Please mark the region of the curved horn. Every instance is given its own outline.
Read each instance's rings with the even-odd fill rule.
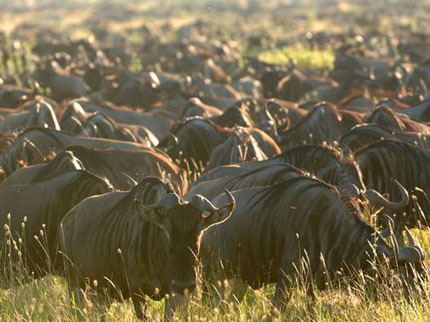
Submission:
[[[205,211],[214,212],[219,210],[219,208],[217,208],[206,198],[205,197],[198,194],[197,194],[193,196],[190,202],[190,204],[197,208],[198,209],[203,212]]]
[[[160,87],[161,83],[159,78],[153,71],[149,72],[150,84],[150,86],[154,89],[158,87]]]
[[[228,202],[225,206],[218,208],[213,205],[208,199],[198,194],[193,196],[190,202],[190,203],[201,211],[204,212],[204,211],[208,211],[212,213],[217,212],[222,209],[226,208],[230,208],[229,213],[232,212],[235,206],[235,200],[232,194],[226,189],[223,190],[225,191],[227,198]]]
[[[400,249],[399,251],[398,260],[401,261],[405,261],[416,264],[421,263],[424,258],[422,251],[422,249],[418,248],[415,246],[408,246],[410,247],[405,247]]]
[[[418,242],[416,242],[413,236],[408,228],[406,228],[406,233],[409,243],[409,247],[406,248],[412,248],[416,250],[420,254],[421,260],[423,260],[425,256],[424,250]]]
[[[122,174],[131,182],[133,186],[136,186],[138,184],[131,176],[126,173],[122,171],[121,170],[121,174]]]
[[[89,121],[85,121],[85,122],[81,124],[82,128],[81,133],[79,134],[84,135],[90,137],[94,136],[99,132],[98,129],[97,125]]]
[[[176,144],[174,145],[178,145],[178,138],[176,136],[169,132],[168,134],[167,132],[167,136]]]
[[[272,119],[272,116],[268,109],[267,105],[266,103],[263,107],[263,113],[270,119]]]
[[[416,243],[412,234],[411,233],[407,227],[406,229],[406,233],[410,246],[416,246]]]
[[[123,128],[122,130],[123,134],[129,137],[133,142],[140,143],[136,136],[131,130],[127,128]]]
[[[82,127],[83,126],[81,120],[74,115],[72,115],[71,114],[70,119],[75,122],[78,126]]]
[[[167,135],[166,140],[167,138],[167,142],[164,148],[167,153],[171,153],[175,154],[179,153],[179,142],[177,137],[171,133],[169,132]]]
[[[372,204],[383,206],[392,210],[398,210],[403,208],[408,204],[409,200],[409,195],[405,188],[396,180],[394,180],[394,182],[398,189],[401,194],[401,198],[398,202],[394,202],[390,201],[381,195],[380,193],[373,189],[370,189],[366,190],[365,195],[368,200]]]
[[[210,214],[206,216],[203,215],[201,223],[199,225],[199,230],[205,230],[211,226],[222,222],[231,216],[235,207],[235,202],[234,198],[230,192],[224,188],[228,202],[225,206],[219,208],[215,208],[206,198],[197,195],[193,197],[194,203],[192,199],[191,203],[201,205],[203,203],[205,210],[209,210]]]
[[[398,263],[399,259],[399,249],[398,245],[397,240],[393,232],[393,219],[387,216],[389,220],[388,223],[389,229],[390,241],[393,249],[393,253],[396,263]]]
[[[231,212],[233,211],[236,205],[236,202],[233,196],[230,191],[225,188],[224,189],[224,190],[226,194],[228,200],[228,204],[224,207],[228,207],[231,208],[230,211]]]

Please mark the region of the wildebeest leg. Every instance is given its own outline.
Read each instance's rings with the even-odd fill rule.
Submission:
[[[306,289],[307,299],[306,297],[307,312],[309,312],[310,318],[312,321],[316,321],[316,312],[315,308],[316,298],[314,291],[314,286],[312,281],[308,281],[307,286],[306,284]]]
[[[244,281],[243,280],[238,278],[235,278],[231,280],[232,294],[235,299],[239,302],[241,302],[243,299],[248,289],[248,284]]]
[[[90,299],[93,303],[96,302],[102,309],[101,315],[100,318],[100,322],[105,322],[106,320],[106,313],[109,309],[111,305],[112,302],[110,297],[109,296],[106,292],[106,290],[97,290],[96,293]]]
[[[170,294],[170,297],[167,299],[166,297],[165,304],[165,322],[169,322],[173,321],[173,318],[176,308],[186,302],[187,297],[181,294],[177,293]]]
[[[139,321],[146,321],[147,308],[146,301],[144,295],[138,294],[133,294],[131,297],[135,309],[136,315]]]
[[[82,310],[83,306],[83,291],[81,287],[82,282],[79,278],[79,274],[74,266],[71,262],[71,260],[64,255],[63,260],[65,272],[65,276],[67,280],[68,284],[69,296],[70,300],[72,303],[74,308],[77,309]]]
[[[280,277],[278,282],[276,286],[275,294],[273,300],[273,305],[280,311],[282,311],[285,307],[289,300],[291,295],[290,288],[291,290],[291,280],[286,276],[284,275]]]

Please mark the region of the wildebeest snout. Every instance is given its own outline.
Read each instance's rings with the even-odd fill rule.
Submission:
[[[194,279],[186,280],[182,280],[175,278],[173,278],[172,283],[173,291],[180,293],[184,293],[185,290],[189,290],[187,291],[192,292],[196,286],[196,280]]]

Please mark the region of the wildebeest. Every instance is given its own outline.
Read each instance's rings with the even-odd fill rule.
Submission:
[[[160,143],[159,147],[166,149],[170,157],[174,160],[179,160],[182,167],[188,167],[192,170],[199,169],[206,167],[210,157],[215,148],[221,145],[235,130],[220,126],[209,120],[199,117],[193,117],[184,120],[175,126],[172,130],[173,135]],[[270,156],[280,151],[275,141],[266,133],[258,129],[247,129],[245,128],[239,131],[245,134],[247,133],[254,138],[255,142],[264,153]],[[225,159],[230,156],[225,153],[231,153],[231,151],[224,151]]]
[[[0,131],[17,130],[21,130],[33,127],[41,127],[52,128],[58,130],[60,129],[52,104],[51,100],[46,100],[41,97],[36,97],[35,99],[23,105],[16,111],[5,116],[4,120],[0,124]]]
[[[321,144],[324,142],[330,144],[337,140],[354,126],[358,124],[362,123],[361,117],[355,113],[339,110],[335,105],[324,102],[321,102],[314,107],[311,112],[289,129],[279,134],[278,142],[281,147],[291,148],[303,144]]]
[[[30,89],[22,88],[12,85],[0,85],[0,107],[15,108],[19,106],[24,102],[31,98],[33,94]]]
[[[31,73],[31,78],[38,82],[43,87],[47,87],[51,88],[53,98],[57,101],[61,101],[65,99],[69,99],[81,97],[87,94],[89,89],[82,78],[71,74],[65,73],[57,63],[53,61],[43,62],[37,66],[35,71]]]
[[[206,104],[214,106],[223,110],[229,107],[237,100],[241,98],[240,93],[230,85],[225,83],[217,83],[209,81],[199,76],[192,76],[188,88],[185,88],[186,94],[198,97]]]
[[[177,192],[181,195],[185,194],[188,189],[188,182],[186,178],[186,171],[180,168],[173,163],[168,156],[160,151],[150,150],[143,151],[141,150],[120,150],[114,149],[100,150],[78,145],[66,147],[66,151],[73,154],[82,164],[85,169],[99,176],[107,178],[116,189],[123,190],[128,190],[145,177],[150,176],[155,176],[161,178],[168,178],[171,183]]]
[[[173,124],[173,120],[165,116],[156,113],[157,109],[154,109],[154,112],[148,112],[150,113],[134,111],[125,107],[118,107],[106,102],[96,104],[83,99],[72,101],[71,104],[79,104],[85,112],[101,112],[121,124],[128,124],[143,125],[156,135],[159,140],[163,140]]]
[[[415,105],[401,112],[416,120],[428,122],[430,121],[430,98],[427,98],[427,99],[418,104]]]
[[[101,97],[105,100],[110,101],[117,105],[125,105],[135,107],[149,107],[153,104],[156,103],[159,98],[159,80],[155,73],[151,72],[152,76],[157,78],[155,82],[151,78],[147,80],[143,77],[139,77],[123,67],[122,66],[114,77],[110,77],[111,83],[107,84],[100,92]]]
[[[143,143],[149,146],[156,146],[159,142],[155,135],[143,125],[125,124],[121,124],[116,122],[111,118],[101,112],[86,113],[78,103],[75,103],[68,106],[66,110],[63,113],[61,120],[61,129],[65,131],[77,134],[81,136],[97,137],[118,140]]]
[[[430,149],[430,135],[424,135],[420,133],[400,131],[400,132],[390,130],[375,124],[362,124],[354,127],[339,140],[339,147],[346,153],[350,152],[353,153],[366,146],[379,141],[388,139],[391,140],[405,142],[423,149]]]
[[[382,105],[374,110],[367,120],[369,123],[373,123],[394,131],[407,131],[420,133],[426,135],[430,135],[430,128],[427,124],[415,121],[409,118],[408,116],[397,113],[387,106]]]
[[[126,128],[119,128],[114,121],[105,116],[103,113],[97,112],[87,118],[82,125],[82,131],[77,135],[83,136],[98,137],[123,141],[137,142],[142,143],[131,131]]]
[[[84,170],[84,167],[81,161],[74,156],[72,152],[68,151],[64,151],[57,154],[54,159],[49,162],[45,164],[40,164],[21,168],[11,174],[2,184],[24,184],[38,182],[44,180],[50,176],[61,172],[67,170]]]
[[[282,99],[289,101],[297,102],[307,93],[318,88],[323,86],[336,87],[337,83],[329,78],[319,76],[307,75],[299,69],[297,67],[293,67],[279,82],[277,86],[275,96]]]
[[[184,120],[180,123],[175,125],[172,129],[172,133],[174,137],[171,136],[161,142],[159,147],[167,149],[167,154],[174,160],[181,160],[181,166],[186,167],[188,162],[190,169],[198,169],[201,167],[205,167],[209,159],[210,154],[214,148],[223,143],[225,139],[231,131],[223,128],[206,119],[199,117],[192,117]]]
[[[237,126],[250,127],[254,127],[255,125],[250,115],[246,110],[236,104],[227,109],[220,115],[211,117],[211,120],[215,123],[223,127],[231,128]]]
[[[390,248],[376,230],[363,221],[361,213],[352,199],[341,198],[337,190],[316,179],[301,177],[296,177],[269,187],[250,188],[232,192],[236,202],[236,209],[229,220],[215,227],[209,228],[202,237],[201,252],[204,278],[210,287],[213,283],[212,276],[223,267],[222,276],[227,279],[240,278],[253,288],[258,288],[267,283],[276,283],[274,301],[275,305],[282,307],[288,297],[289,289],[299,278],[302,273],[313,281],[309,286],[314,285],[319,289],[325,289],[327,281],[335,279],[338,271],[343,275],[353,275],[356,270],[360,269],[365,271],[370,269],[376,258],[396,259],[401,267],[412,263],[420,273],[423,269],[424,252],[420,247],[412,245],[399,250]],[[222,194],[213,200],[214,205],[225,203],[226,195]]]
[[[277,168],[280,164],[289,165],[314,176],[336,187],[342,195],[353,197],[368,201],[373,205],[382,206],[388,209],[397,210],[405,206],[409,201],[409,196],[406,190],[397,181],[390,189],[397,189],[397,193],[399,197],[398,201],[389,201],[374,189],[369,189],[363,184],[360,170],[356,163],[350,158],[344,156],[337,151],[328,147],[313,145],[304,145],[293,148],[267,160],[256,162],[247,162],[226,166],[216,168],[205,173],[195,181],[190,191],[195,193],[206,192],[213,186],[213,189],[210,195],[215,196],[221,192],[221,183],[226,183],[225,188],[229,187],[233,191],[233,187],[243,188],[261,185],[269,185],[280,181],[276,178],[277,172],[281,170]],[[262,173],[266,173],[267,178],[263,179],[258,179]],[[235,184],[233,186],[227,185],[228,181]],[[273,172],[267,167],[273,165]],[[262,172],[257,171],[260,168]]]
[[[429,165],[430,163],[430,152],[422,150],[406,143],[388,140],[385,140],[372,144],[358,151],[354,154],[354,158],[361,170],[364,183],[367,187],[375,189],[383,193],[387,193],[395,198],[398,193],[394,191],[391,185],[392,179],[395,179],[402,184],[412,197],[406,207],[401,210],[405,212],[403,216],[399,211],[395,217],[396,229],[401,229],[404,227],[420,227],[420,225],[429,226],[430,200],[428,196],[430,189]]]
[[[8,268],[1,274],[7,274],[11,270],[18,269],[22,263],[27,278],[38,278],[43,276],[54,269],[61,269],[61,262],[57,261],[58,240],[57,233],[60,222],[67,212],[85,198],[110,191],[112,187],[106,181],[85,171],[79,170],[67,170],[53,175],[40,182],[28,184],[0,185],[0,224],[6,229],[2,229],[0,235],[2,268]]]
[[[21,133],[8,148],[6,148],[0,156],[0,165],[6,177],[18,168],[24,165],[32,165],[45,162],[57,153],[64,150],[66,146],[75,145],[81,145],[93,148],[104,149],[133,150],[156,150],[155,148],[151,148],[141,144],[130,142],[121,141],[97,138],[80,137],[66,132],[42,128],[32,128]]]
[[[260,186],[269,186],[294,177],[306,175],[303,172],[288,164],[280,163],[276,164],[272,164],[262,165],[253,169],[237,167],[236,175],[222,176],[209,180],[203,181],[193,185],[184,198],[187,200],[196,194],[201,194],[210,199],[214,198],[220,194],[226,189],[230,191],[234,191],[246,188]]]
[[[352,195],[358,195],[358,189],[364,189],[360,176],[359,170],[353,161],[343,156],[335,150],[330,148],[316,145],[303,145],[288,150],[267,160],[256,162],[246,162],[235,165],[225,166],[219,167],[206,172],[196,180],[194,184],[217,178],[223,177],[240,175],[247,171],[270,165],[283,164],[288,164],[316,176],[318,178],[335,186],[342,192]]]
[[[219,167],[205,173],[194,182],[194,185],[216,178],[231,177],[245,174],[246,172],[270,165],[284,164],[288,164],[313,175],[323,181],[333,185],[343,194],[360,198],[362,197],[361,193],[368,198],[371,203],[381,205],[390,208],[398,208],[405,205],[408,201],[408,196],[404,189],[397,184],[397,187],[401,196],[399,202],[391,202],[387,200],[374,190],[366,189],[361,178],[361,174],[357,165],[352,159],[345,157],[340,153],[335,150],[328,147],[313,145],[303,145],[288,150],[267,160],[256,162],[246,162],[235,165]]]
[[[97,137],[117,140],[135,142],[144,144],[148,146],[158,146],[159,141],[155,135],[149,130],[143,126],[119,124],[99,111],[89,116],[82,124],[82,130],[77,134],[84,136]]]
[[[182,118],[185,118],[195,116],[210,117],[222,114],[222,111],[216,107],[205,104],[198,98],[197,97],[193,97],[188,100],[188,101],[182,114]]]
[[[259,100],[252,98],[247,98],[236,101],[234,105],[224,111],[223,115],[215,116],[210,120],[224,127],[231,127],[240,126],[252,128],[257,128],[269,134],[272,138],[276,139],[277,135],[277,125],[275,119],[269,111],[267,102],[263,100]]]
[[[66,107],[62,113],[60,120],[59,118],[60,124],[60,128],[65,131],[72,133],[77,133],[82,130],[82,123],[87,119],[88,113],[84,110],[80,104],[76,102],[72,102]]]
[[[307,110],[300,108],[297,104],[277,99],[267,99],[266,104],[267,108],[271,115],[273,116],[276,123],[278,133],[297,123],[301,119],[307,114]]]
[[[65,261],[68,268],[69,285],[72,289],[85,288],[85,281],[98,281],[97,291],[105,291],[112,296],[118,297],[117,289],[123,298],[132,298],[138,318],[144,319],[143,306],[146,294],[158,300],[172,291],[183,293],[185,289],[192,291],[196,283],[194,268],[199,246],[199,236],[203,230],[228,218],[235,206],[234,198],[228,198],[228,203],[217,209],[205,198],[200,195],[194,196],[190,202],[183,202],[170,186],[162,182],[159,178],[150,177],[144,179],[129,192],[114,192],[87,199],[72,209],[65,217],[61,224],[61,248],[65,255]]]
[[[258,129],[253,129],[237,127],[224,142],[213,150],[210,155],[207,167],[207,170],[214,168],[218,166],[232,164],[241,162],[254,160],[255,161],[261,161],[280,153],[281,151],[275,141],[266,133]],[[265,142],[259,146],[259,142]]]

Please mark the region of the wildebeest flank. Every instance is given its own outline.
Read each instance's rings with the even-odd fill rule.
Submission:
[[[85,198],[110,191],[111,187],[106,181],[85,171],[79,170],[68,170],[49,177],[43,181],[31,184],[0,185],[0,223],[3,228],[0,234],[2,268],[9,267],[5,264],[11,265],[12,270],[24,265],[24,269],[27,273],[25,277],[32,278],[38,278],[56,269],[61,269],[61,261],[57,262],[57,255],[58,245],[57,232],[60,222],[65,214],[74,206]],[[17,246],[17,250],[6,245],[7,240]],[[6,275],[9,270],[1,272]],[[11,257],[7,257],[9,252]]]
[[[245,189],[233,192],[236,203],[236,209],[229,220],[217,226],[208,229],[202,237],[201,249],[204,277],[210,286],[213,282],[211,273],[223,270],[222,274],[228,279],[236,277],[246,281],[252,288],[258,288],[267,283],[276,283],[275,304],[282,307],[289,296],[289,288],[296,283],[301,274],[310,277],[313,284],[320,289],[326,288],[326,282],[336,277],[336,271],[350,276],[358,269],[368,270],[376,258],[394,258],[396,252],[388,246],[374,229],[362,220],[362,216],[355,204],[350,198],[341,201],[341,197],[335,189],[316,179],[297,177],[269,187]],[[412,263],[422,271],[424,254],[421,248],[410,246],[399,250],[398,259],[400,263]],[[225,195],[221,195],[213,200],[215,205],[225,203]],[[303,260],[306,264],[306,269],[302,269]]]

